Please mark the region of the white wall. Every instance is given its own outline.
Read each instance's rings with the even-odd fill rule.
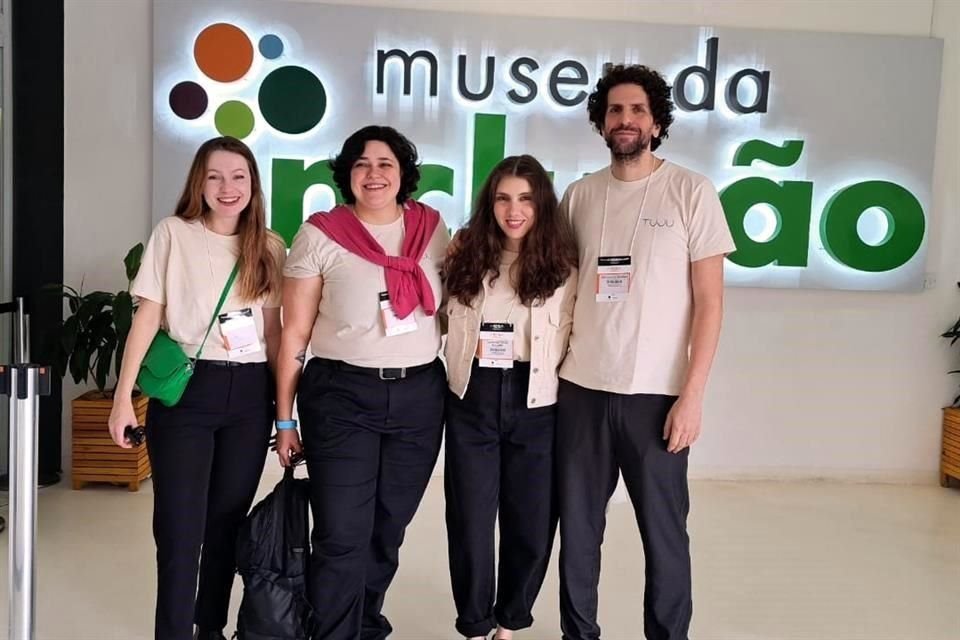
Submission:
[[[960,295],[954,283],[960,278],[960,196],[960,4],[951,0],[848,0],[828,2],[769,0],[654,2],[615,0],[489,0],[472,4],[460,0],[339,0],[343,3],[496,14],[560,16],[667,23],[944,37],[945,43],[928,272],[936,274],[936,287],[923,293],[907,294],[728,289],[725,332],[705,407],[704,434],[692,457],[693,475],[720,477],[781,477],[810,476],[934,482],[939,454],[939,408],[951,400],[959,379],[950,379],[945,372],[960,362],[960,350],[950,351],[938,334],[960,314]],[[119,260],[130,245],[147,237],[149,221],[151,159],[151,3],[147,0],[65,0],[65,170],[66,280],[77,283],[84,276],[87,287],[120,287],[125,284]],[[64,467],[69,467],[69,408],[65,406]],[[896,78],[890,78],[890,91],[897,91]],[[64,397],[72,397],[74,389],[68,384]]]
[[[64,4],[64,166],[64,283],[79,287],[82,281],[84,291],[125,289],[127,283],[122,260],[130,246],[146,239],[150,231],[152,115],[152,3],[148,0],[66,0]],[[70,400],[85,390],[74,385],[69,375],[64,379],[63,444],[63,469],[69,475],[71,453]]]

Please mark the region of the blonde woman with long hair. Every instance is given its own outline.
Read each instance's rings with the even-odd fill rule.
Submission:
[[[280,342],[280,286],[285,247],[280,237],[266,228],[264,200],[257,165],[251,151],[239,140],[223,137],[207,141],[198,149],[173,216],[164,219],[154,228],[131,292],[140,302],[126,344],[109,426],[114,441],[121,447],[131,446],[124,429],[137,424],[131,398],[137,374],[151,344],[161,327],[196,364],[183,396],[171,407],[151,398],[147,418],[147,444],[153,471],[154,501],[153,531],[157,549],[158,578],[155,629],[156,640],[222,640],[235,569],[234,550],[237,531],[252,502],[264,465],[274,415],[272,370]]]

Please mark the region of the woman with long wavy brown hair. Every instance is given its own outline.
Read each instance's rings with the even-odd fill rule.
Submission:
[[[153,472],[154,504],[153,528],[157,549],[158,579],[155,630],[157,640],[223,640],[235,567],[234,550],[238,528],[249,509],[261,476],[274,415],[271,373],[281,341],[280,286],[285,247],[279,236],[266,229],[263,196],[256,161],[247,146],[235,138],[222,137],[207,141],[197,151],[173,216],[165,218],[154,228],[130,292],[140,301],[126,344],[109,424],[111,435],[120,447],[131,447],[124,429],[137,423],[130,396],[143,359],[161,326],[194,362],[193,374],[180,400],[170,407],[151,398],[147,416],[147,444]]]
[[[558,368],[565,354],[570,331],[577,278],[575,242],[568,221],[560,214],[551,179],[535,157],[524,155],[505,158],[494,169],[481,190],[468,224],[456,235],[445,263],[449,324],[445,354],[448,367],[449,390],[446,413],[445,485],[450,573],[458,615],[455,629],[470,639],[483,639],[495,627],[497,640],[510,640],[513,631],[533,625],[531,611],[546,571],[557,521],[553,497],[553,446]],[[494,527],[499,514],[500,542],[499,573],[494,570]]]

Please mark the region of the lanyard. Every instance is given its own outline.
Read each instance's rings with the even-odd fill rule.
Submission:
[[[657,168],[656,164],[650,174],[646,177],[646,181],[638,213],[638,217],[631,238],[629,249],[627,255],[632,257],[634,247],[642,219],[642,214],[646,198],[653,175]],[[599,256],[604,256],[603,249],[605,235],[605,227],[607,214],[610,186],[612,179],[612,167],[607,177],[602,215],[600,239]]]
[[[211,253],[209,248],[205,221],[201,215],[200,219],[201,223],[203,232],[202,232],[209,270],[210,276],[210,285],[215,286],[216,279],[214,272]],[[217,293],[213,290],[213,299],[216,300]]]

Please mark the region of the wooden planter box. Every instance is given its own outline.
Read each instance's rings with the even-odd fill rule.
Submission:
[[[960,482],[960,408],[949,407],[944,410],[940,473],[941,486],[949,486],[951,478]]]
[[[97,391],[90,391],[73,400],[72,439],[72,485],[75,490],[83,488],[87,483],[102,482],[127,485],[129,491],[138,491],[140,482],[150,476],[151,470],[145,442],[130,449],[123,449],[113,442],[107,426],[113,399]],[[139,394],[132,401],[139,425],[145,424],[148,398]]]

